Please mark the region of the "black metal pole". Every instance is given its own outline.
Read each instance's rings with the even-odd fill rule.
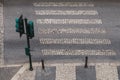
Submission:
[[[27,19],[25,17],[25,20],[26,32],[27,43],[27,47],[29,48],[30,51],[30,40],[28,34],[28,28],[27,23]],[[33,70],[31,57],[31,53],[29,53],[29,62],[30,66],[29,70],[32,71]]]
[[[42,59],[41,61],[42,65],[42,69],[45,70],[44,60]]]
[[[86,55],[85,60],[85,64],[84,68],[88,68],[88,57]]]
[[[30,66],[29,70],[32,71],[33,70],[31,57],[31,52],[29,55],[29,60]]]

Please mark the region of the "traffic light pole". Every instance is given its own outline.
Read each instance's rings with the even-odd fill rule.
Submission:
[[[26,33],[27,42],[27,46],[29,49],[30,51],[30,40],[28,34],[28,25],[27,27],[28,23],[27,25],[27,19],[25,17],[25,21]],[[29,62],[30,66],[29,70],[32,71],[33,70],[31,57],[31,53],[29,53],[28,57],[29,55]]]

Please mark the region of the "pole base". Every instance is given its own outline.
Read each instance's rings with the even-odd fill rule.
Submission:
[[[31,71],[33,71],[33,68],[31,67],[28,69]]]

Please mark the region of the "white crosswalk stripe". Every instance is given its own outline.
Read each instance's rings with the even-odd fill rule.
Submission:
[[[94,4],[90,2],[37,2],[32,4],[36,7],[42,6],[46,7],[47,6],[53,6],[58,7],[56,6],[62,7],[62,6],[66,7],[64,6],[73,7],[94,7]]]
[[[101,28],[40,28],[39,31],[40,34],[64,34],[71,33],[76,34],[74,33],[85,34],[105,34],[106,32],[106,30]]]
[[[35,13],[37,15],[98,15],[98,12],[94,10],[36,10]]]
[[[101,19],[37,19],[37,24],[102,24],[102,23]]]
[[[40,38],[40,43],[45,44],[111,44],[111,41],[108,39],[93,39],[87,38],[79,39],[75,38],[71,39],[64,38],[60,39],[56,39],[46,38]]]
[[[116,53],[112,50],[77,50],[63,49],[57,49],[59,50],[55,49],[43,49],[42,52],[43,55],[108,55],[106,56],[116,55]]]

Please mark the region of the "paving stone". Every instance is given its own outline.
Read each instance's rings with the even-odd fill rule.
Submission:
[[[118,74],[119,80],[120,80],[120,66],[117,66]]]
[[[75,67],[75,65],[73,64],[59,64],[57,65],[56,66],[56,80],[76,80]]]
[[[76,80],[96,80],[96,75],[95,66],[89,66],[88,68],[84,68],[84,66],[77,66],[76,69]]]
[[[20,75],[18,79],[13,79],[16,80],[29,80],[35,80],[35,74],[36,76],[35,71],[36,70],[30,71],[28,69],[26,70],[25,70],[23,74]]]
[[[120,80],[118,79],[118,75],[117,66],[115,64],[107,63],[98,63],[96,66],[96,76],[97,80]]]
[[[20,68],[21,67],[2,67],[4,68],[0,68],[0,80],[11,80],[11,79],[17,72]]]
[[[45,72],[44,69],[43,71],[41,67],[37,67],[36,70],[36,79],[34,80],[55,80],[56,71],[55,73],[56,69],[55,67],[45,67]]]

